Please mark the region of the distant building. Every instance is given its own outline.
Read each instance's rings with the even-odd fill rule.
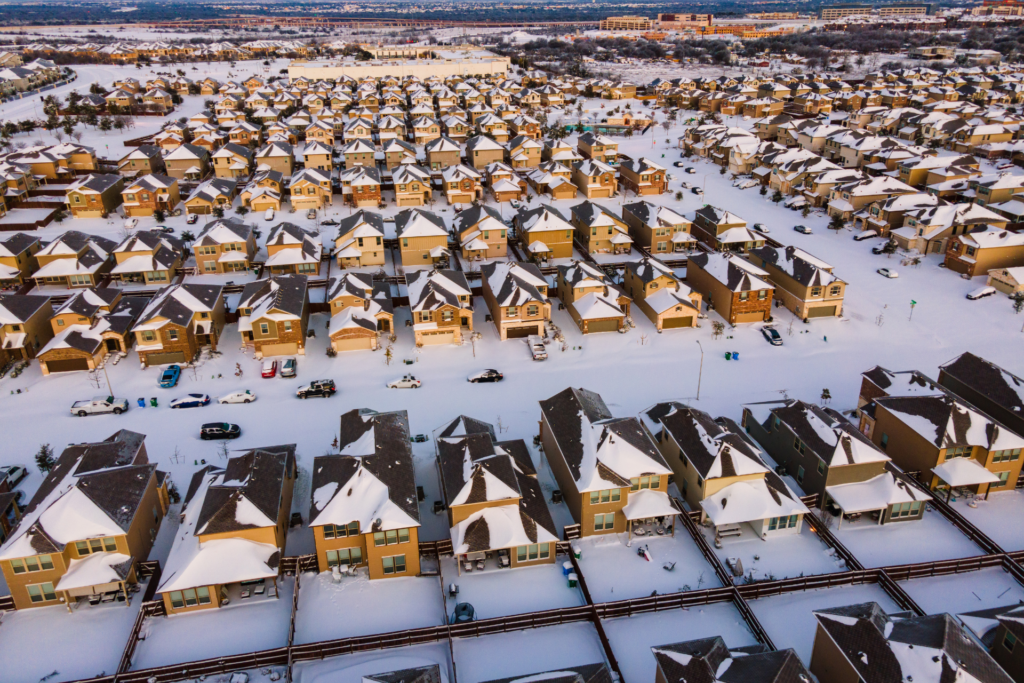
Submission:
[[[600,22],[600,30],[646,31],[651,30],[654,26],[654,21],[646,17],[636,16],[620,16],[618,17],[608,17]]]
[[[656,22],[656,26],[661,29],[675,29],[694,28],[704,26],[711,26],[713,19],[713,14],[673,13],[668,14],[659,14]],[[793,17],[796,17],[795,12]]]

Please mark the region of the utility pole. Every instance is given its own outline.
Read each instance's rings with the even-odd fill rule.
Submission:
[[[701,357],[699,369],[697,395],[696,397],[699,402],[699,397],[701,384],[702,374],[703,359],[704,355],[703,351],[702,346],[699,340],[695,340],[698,345],[700,349]]]

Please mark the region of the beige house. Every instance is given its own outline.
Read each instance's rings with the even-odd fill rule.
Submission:
[[[202,285],[189,283],[169,285],[159,290],[139,316],[131,331],[135,338],[134,344],[143,367],[189,362],[196,358],[203,346],[211,346],[215,351],[225,324],[225,306],[222,285]]]
[[[526,337],[530,335],[544,336],[546,322],[550,320],[551,312],[547,281],[536,265],[526,262],[494,262],[485,264],[481,268],[483,296],[501,340]]]
[[[654,257],[644,257],[637,261],[628,263],[624,276],[623,287],[636,306],[654,323],[659,332],[668,329],[688,327],[696,327],[701,310],[702,296],[680,281],[668,267]]]
[[[53,333],[49,321],[53,308],[49,297],[36,295],[0,294],[0,309],[5,313],[0,320],[0,362],[5,363],[12,360],[31,360],[52,339]]]
[[[320,209],[330,206],[332,201],[332,186],[329,171],[325,172],[307,167],[292,176],[290,186],[290,203],[297,210]]]
[[[265,247],[267,254],[265,267],[272,275],[301,274],[313,277],[319,273],[321,263],[323,247],[320,235],[303,229],[289,222],[282,222],[273,227],[266,238]]]
[[[369,274],[348,272],[340,276],[332,276],[328,284],[326,298],[330,308],[331,319],[329,326],[330,343],[335,352],[355,350],[377,350],[380,334],[394,334],[394,316],[390,285],[387,281],[376,280]]]
[[[358,210],[353,214],[341,220],[334,243],[334,254],[339,268],[347,268],[373,266],[383,266],[385,262],[385,249],[383,245],[384,231],[383,221],[380,214],[364,210]]]
[[[630,298],[618,285],[614,284],[604,271],[597,266],[583,261],[573,261],[569,266],[558,266],[557,283],[558,297],[583,334],[602,332],[617,332],[623,329],[625,318],[630,313]]]
[[[505,149],[502,145],[494,140],[478,134],[468,139],[466,143],[466,162],[479,171],[483,171],[490,163],[504,161]]]
[[[230,178],[235,179],[248,177],[251,171],[253,156],[252,152],[247,148],[235,143],[228,143],[212,154],[214,173],[217,178]]]
[[[122,200],[121,193],[124,186],[124,180],[120,175],[112,174],[96,174],[86,176],[70,185],[66,192],[66,201],[73,218],[105,218],[119,206]]]
[[[402,164],[391,170],[397,206],[422,206],[430,201],[432,194],[432,183],[429,170],[414,164]]]
[[[945,266],[950,270],[970,276],[983,275],[994,269],[1024,266],[1024,234],[1011,232],[989,226],[984,230],[954,236],[949,239],[944,261]]]
[[[622,218],[629,228],[629,232],[635,243],[653,254],[662,254],[688,251],[696,246],[696,240],[691,233],[692,223],[680,214],[668,207],[655,205],[646,201],[624,204],[622,208]]]
[[[399,240],[401,257],[403,268],[436,264],[447,258],[449,233],[442,218],[436,214],[419,208],[401,210],[395,217],[396,234]]]
[[[473,315],[472,292],[463,272],[448,270],[416,270],[406,275],[416,345],[462,344],[465,334],[473,332]]]
[[[585,132],[577,139],[577,148],[580,154],[586,159],[598,161],[608,164],[616,164],[618,157],[618,147],[617,143],[607,136],[591,132]]]
[[[39,266],[35,255],[42,247],[42,243],[37,237],[18,232],[11,235],[0,241],[0,286],[19,285],[26,281]]]
[[[507,237],[508,226],[504,222],[500,214],[492,208],[481,204],[476,204],[456,215],[453,220],[452,230],[461,247],[461,257],[469,261],[502,258],[507,255],[508,242]]]
[[[180,201],[179,189],[177,179],[162,175],[150,174],[141,177],[127,184],[122,191],[122,204],[124,215],[130,217],[152,216],[158,210],[168,212],[175,210]]]
[[[789,246],[780,248],[765,246],[750,250],[746,257],[753,263],[766,271],[770,282],[775,285],[774,296],[785,307],[805,322],[812,318],[841,316],[847,284],[833,274],[833,266],[796,247]]]
[[[239,219],[228,218],[211,221],[205,225],[192,244],[192,249],[196,260],[198,273],[226,273],[248,270],[257,251],[256,240],[251,227]]]
[[[216,207],[225,210],[231,207],[237,190],[237,181],[229,178],[211,178],[198,185],[184,201],[187,214],[211,215]]]
[[[164,161],[167,175],[180,180],[186,179],[191,180],[202,180],[207,176],[210,170],[210,153],[204,148],[188,143],[183,143],[164,157]]]
[[[521,208],[513,219],[523,247],[534,261],[546,261],[550,259],[571,258],[573,254],[573,237],[576,229],[559,210],[549,205],[542,205],[532,209]]]
[[[617,193],[618,183],[615,173],[615,169],[606,163],[599,160],[585,160],[572,163],[571,181],[576,187],[587,199],[604,198],[611,198]]]
[[[133,283],[164,286],[170,283],[176,276],[183,262],[184,247],[179,239],[154,231],[139,231],[126,238],[113,249],[115,264],[111,272],[112,279],[124,283]]]
[[[34,254],[39,267],[31,276],[36,284],[64,286],[69,288],[98,286],[114,264],[110,255],[117,244],[111,240],[97,235],[90,235],[76,231],[68,231],[55,238]]]

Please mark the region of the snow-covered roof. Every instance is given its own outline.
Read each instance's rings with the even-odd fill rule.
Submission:
[[[772,472],[768,472],[765,478],[738,482],[729,485],[702,500],[700,505],[715,526],[748,522],[809,513],[808,509],[783,481]]]
[[[844,514],[860,513],[881,510],[895,504],[910,502],[931,500],[931,496],[909,483],[887,471],[867,480],[825,487],[828,497],[840,507]]]

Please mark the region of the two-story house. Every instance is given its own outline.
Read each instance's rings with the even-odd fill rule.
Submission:
[[[113,249],[115,264],[111,271],[111,278],[120,282],[163,286],[170,283],[175,277],[182,264],[184,248],[180,239],[156,231],[138,231],[126,238]]]
[[[117,244],[111,240],[97,235],[91,235],[76,231],[68,231],[55,238],[35,254],[39,267],[31,276],[37,285],[62,285],[68,288],[97,286],[111,269],[113,261],[111,253]]]
[[[332,201],[332,186],[330,172],[307,167],[292,175],[289,189],[291,205],[296,211],[305,211],[311,209],[320,209],[330,206]]]
[[[945,267],[953,271],[972,277],[985,274],[992,270],[1003,268],[1010,268],[1024,265],[1024,234],[989,226],[985,229],[950,237],[947,244],[944,260]]]
[[[615,332],[623,329],[625,317],[629,315],[630,298],[600,267],[584,261],[573,261],[569,266],[559,266],[556,283],[559,299],[584,334],[603,332]]]
[[[235,179],[248,177],[252,168],[253,156],[252,151],[246,147],[234,142],[229,142],[212,154],[213,168],[216,178],[230,178]]]
[[[331,316],[329,331],[331,345],[335,352],[379,348],[379,333],[394,333],[394,313],[389,282],[381,280],[376,280],[369,274],[348,272],[340,276],[332,276],[328,284],[326,297]]]
[[[238,181],[230,178],[211,178],[202,182],[192,191],[184,202],[186,211],[190,215],[211,215],[218,208],[226,211],[232,204],[236,194]]]
[[[35,255],[42,248],[42,244],[38,237],[19,232],[10,235],[4,239],[0,240],[0,286],[22,285],[35,271],[39,265]]]
[[[451,230],[461,246],[461,257],[470,261],[505,257],[508,243],[507,236],[508,227],[504,222],[499,212],[483,204],[476,204],[454,216]]]
[[[696,239],[717,251],[724,252],[748,251],[751,249],[764,246],[765,242],[764,236],[747,228],[746,220],[727,210],[707,204],[696,210],[692,224],[692,233]]]
[[[618,186],[615,169],[605,162],[594,159],[572,162],[571,179],[576,188],[589,199],[600,198],[610,199],[616,194]]]
[[[596,253],[631,254],[632,239],[628,233],[628,226],[623,220],[602,206],[587,200],[571,208],[572,222],[576,230],[576,237],[588,252],[592,254]]]
[[[416,346],[444,344],[461,344],[465,333],[471,333],[473,329],[473,315],[472,292],[465,275],[461,271],[441,270],[417,270],[406,274]]]
[[[577,139],[577,149],[582,156],[586,159],[594,160],[602,162],[606,164],[616,164],[618,156],[618,144],[610,138],[602,134],[591,132],[585,132]]]
[[[377,167],[358,165],[351,168],[341,171],[339,175],[339,180],[342,190],[342,200],[355,207],[375,207],[382,205],[381,190],[381,176]]]
[[[546,261],[550,259],[571,258],[573,253],[573,239],[575,228],[556,207],[548,205],[542,205],[535,208],[520,208],[514,219],[515,226],[523,248],[528,252],[531,258],[538,261]]]
[[[246,283],[238,303],[238,328],[244,345],[251,345],[257,358],[272,356],[305,354],[306,332],[309,320],[309,303],[307,275],[281,275]]]
[[[847,284],[833,274],[833,266],[794,246],[780,248],[764,246],[749,250],[747,258],[753,263],[768,272],[770,282],[775,285],[774,296],[786,308],[794,313],[801,320],[824,317],[837,317],[841,315]]]
[[[385,251],[383,246],[384,228],[380,214],[361,209],[341,220],[334,243],[334,254],[339,268],[348,268],[370,266],[383,266],[385,262]]]
[[[622,219],[627,225],[634,243],[655,254],[663,254],[688,251],[695,246],[696,240],[691,233],[692,222],[673,209],[663,206],[658,206],[645,200],[623,205],[622,210]]]
[[[78,291],[55,311],[49,318],[52,337],[40,351],[37,357],[43,374],[76,371],[94,370],[111,353],[126,353],[134,341],[131,330],[147,303],[146,299],[139,297],[123,296],[122,290],[114,288],[92,288]]]
[[[774,288],[768,280],[768,272],[739,257],[728,253],[716,254],[699,253],[689,256],[686,281],[708,301],[715,312],[731,325],[753,322],[765,322],[770,319]]]
[[[318,234],[303,229],[289,222],[283,222],[271,228],[266,240],[267,259],[265,266],[273,276],[292,273],[314,276],[319,273],[323,249],[322,240]]]
[[[53,311],[50,298],[46,296],[11,294],[0,294],[0,363],[5,363],[11,360],[29,360],[37,354],[53,336],[48,320]]]
[[[202,346],[210,345],[215,350],[225,323],[225,305],[223,295],[223,287],[219,285],[175,284],[163,288],[156,294],[138,317],[138,321],[132,328],[140,361],[144,367],[189,362],[198,354]]]
[[[501,340],[526,337],[530,335],[544,336],[545,323],[551,319],[551,305],[548,296],[548,283],[536,265],[526,262],[497,262],[484,264],[481,269],[483,296]]]
[[[173,211],[180,201],[179,189],[177,179],[157,174],[149,174],[128,183],[121,192],[123,212],[126,217],[152,216],[156,210],[167,212]]]
[[[668,329],[697,326],[701,310],[702,296],[677,278],[670,268],[653,256],[646,256],[637,261],[627,262],[623,282],[623,288],[636,305],[655,325],[659,332]]]
[[[77,180],[66,189],[66,201],[73,218],[105,218],[121,204],[122,198],[121,193],[124,186],[124,179],[119,174],[92,174]]]
[[[431,201],[432,193],[432,182],[429,170],[415,164],[401,164],[391,170],[396,202],[396,206],[422,206]]]
[[[659,195],[665,192],[668,186],[667,173],[665,168],[645,157],[641,157],[636,160],[630,160],[619,164],[620,182],[624,189],[631,191],[638,196]]]
[[[226,273],[248,270],[257,251],[255,235],[251,226],[236,218],[227,218],[212,221],[206,224],[193,243],[192,248],[199,273]]]
[[[404,268],[435,264],[447,258],[449,233],[443,219],[435,213],[417,208],[401,210],[395,217],[395,227],[400,246],[402,264]]]

